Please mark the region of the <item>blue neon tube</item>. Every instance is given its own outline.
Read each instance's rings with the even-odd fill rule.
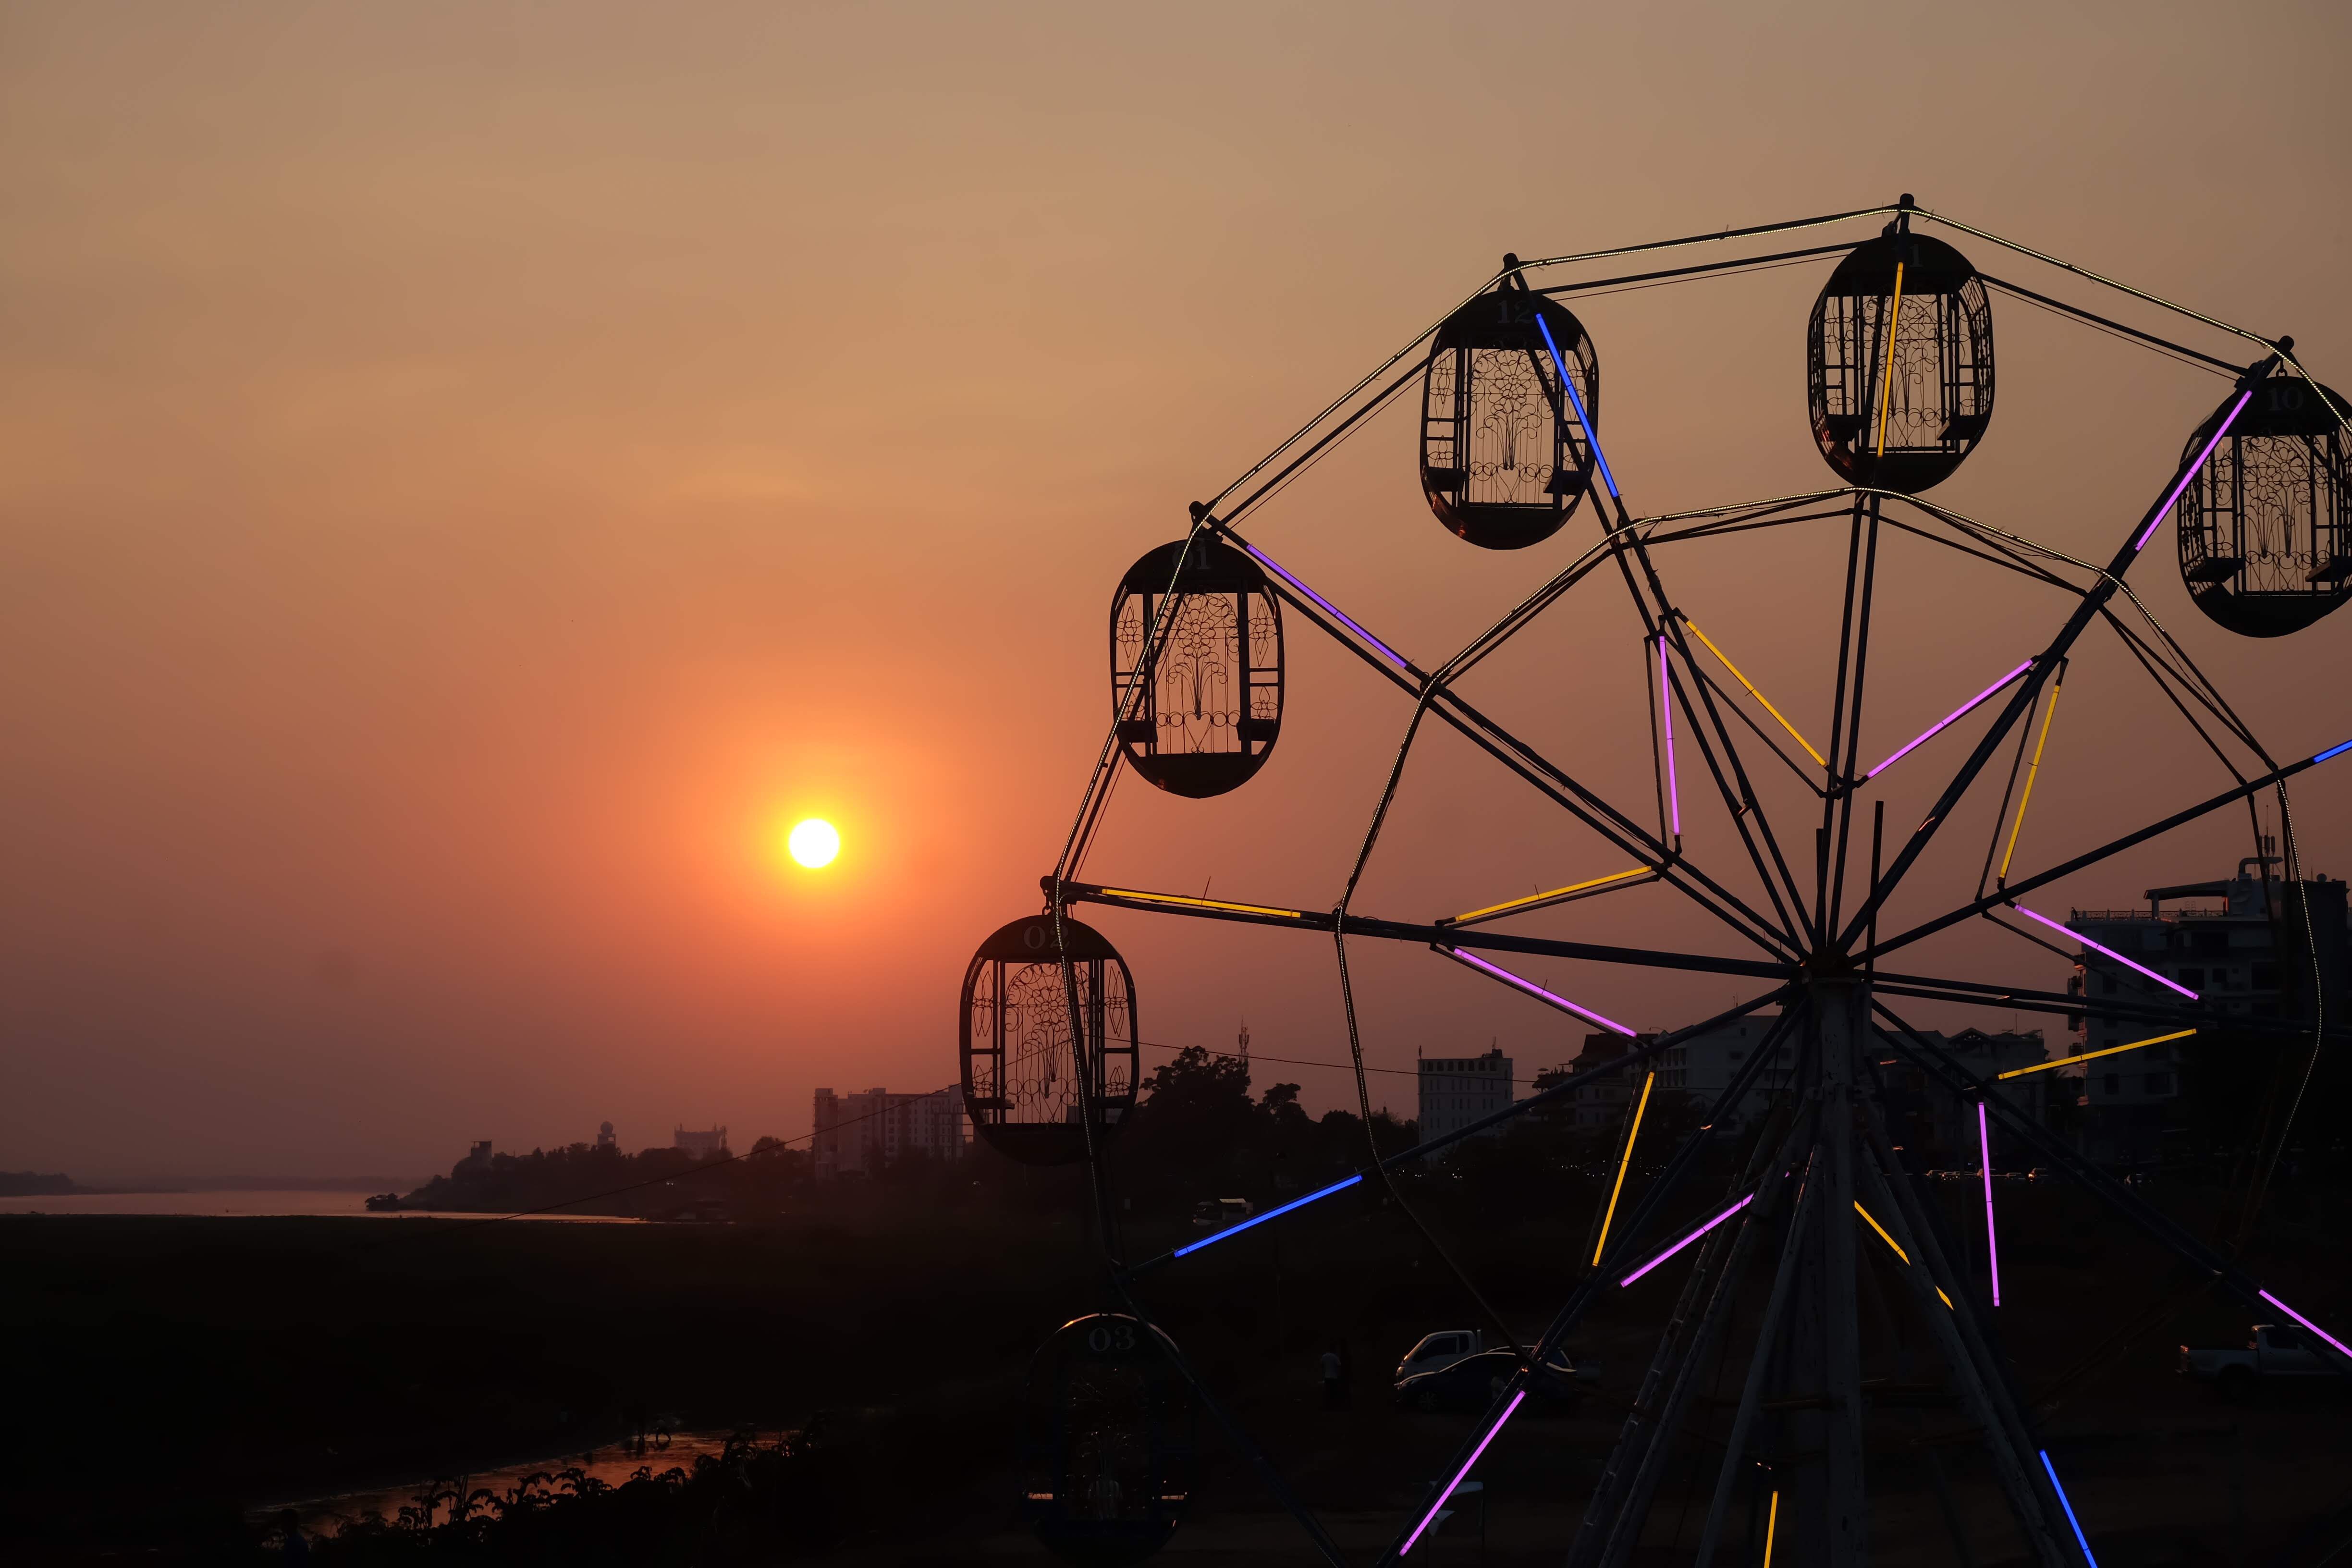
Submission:
[[[1619,489],[1579,394],[1566,370],[1564,359],[1557,346],[1547,322],[1538,310],[1537,321],[1554,361],[1566,395],[1586,437],[1612,500],[1619,497]]]
[[[2043,1466],[2069,1521],[2086,1563],[2092,1568],[2097,1568],[2095,1557],[2092,1553],[2082,1528],[2046,1451],[2038,1451]]]
[[[1175,1250],[1171,1256],[1180,1258],[1301,1207],[1320,1198],[1360,1184],[1365,1178],[1359,1173],[1318,1191],[1301,1197]]]
[[[2352,741],[2347,741],[2315,755],[2312,760],[2315,763],[2324,762],[2348,751],[2352,751]]]

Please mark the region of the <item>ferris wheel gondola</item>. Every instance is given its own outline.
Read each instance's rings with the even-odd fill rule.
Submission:
[[[2181,576],[2197,607],[2218,625],[2248,637],[2276,637],[2308,627],[2352,597],[2352,493],[2347,493],[2346,442],[2337,411],[2347,406],[2339,395],[2314,383],[2275,376],[2263,384],[2183,491],[2175,506]],[[2203,448],[2225,416],[2227,401],[2188,438],[2184,459]]]
[[[1848,483],[1915,495],[1949,477],[1986,434],[1994,404],[1994,353],[1990,304],[1983,282],[1963,254],[1937,239],[1907,232],[1899,224],[1852,250],[1836,267],[1816,300],[1808,330],[1808,393],[1813,437],[1825,461]]]
[[[1465,541],[1491,550],[1515,550],[1538,543],[1559,530],[1591,487],[1595,456],[1583,422],[1598,420],[1598,357],[1588,331],[1567,307],[1529,289],[1516,274],[1463,306],[1437,329],[1423,382],[1420,475],[1426,500],[1441,523]],[[1560,365],[1566,365],[1570,389],[1564,397]]]

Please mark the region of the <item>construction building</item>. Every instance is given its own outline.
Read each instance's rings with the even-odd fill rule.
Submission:
[[[2147,909],[2074,909],[2064,924],[2084,941],[2068,989],[2094,1005],[2101,1000],[2168,1007],[2184,1005],[2222,1028],[2232,1018],[2313,1018],[2317,997],[2333,1018],[2344,1018],[2352,948],[2347,946],[2346,882],[2326,877],[2291,884],[2273,875],[2273,855],[2243,858],[2233,879],[2146,889]],[[2149,1163],[2159,1158],[2165,1133],[2179,1129],[2179,1068],[2189,1042],[2167,1040],[2057,1070],[2082,1113],[2077,1124],[2084,1154],[2116,1163]],[[2182,1028],[2098,1016],[2087,1010],[2073,1018],[2074,1055],[2108,1050]]]

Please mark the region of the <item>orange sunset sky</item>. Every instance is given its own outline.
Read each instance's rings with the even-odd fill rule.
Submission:
[[[1276,439],[1517,253],[1532,257],[1876,204],[1899,194],[2267,332],[2292,332],[2315,374],[2352,386],[2345,192],[2352,187],[2351,21],[2342,5],[659,5],[465,4],[0,6],[0,1169],[422,1175],[485,1137],[508,1149],[586,1139],[608,1117],[633,1148],[716,1121],[750,1139],[805,1131],[813,1087],[931,1089],[955,1078],[955,992],[972,945],[1037,901],[1108,715],[1103,614],[1118,574]],[[1639,512],[1827,487],[1805,426],[1802,329],[1826,263],[1576,302],[1600,349],[1608,453]],[[1233,796],[1183,803],[1127,781],[1087,872],[1125,884],[1328,908],[1401,736],[1408,705],[1294,626],[1288,722],[1269,768]],[[2228,384],[1997,296],[2000,395],[1988,441],[1934,500],[2104,560]],[[1410,410],[1388,412],[1253,522],[1252,538],[1408,652],[1455,645],[1591,541],[1591,510],[1534,551],[1487,554],[1444,533],[1417,493]],[[1621,868],[1593,839],[1450,741],[1418,757],[1358,908],[1416,920]],[[1262,1054],[1345,1057],[1328,940],[1107,912],[1093,917],[1134,964],[1148,1040],[1225,1046],[1244,1014]],[[2228,782],[2106,637],[2076,660],[2027,841],[2046,863]],[[1637,626],[1618,584],[1597,578],[1482,677],[1476,700],[1634,803],[1647,787]],[[1868,749],[1888,750],[2047,639],[2057,605],[1918,549],[1889,557]],[[1822,731],[1842,534],[1728,542],[1669,563],[1685,605],[1800,722]],[[2283,758],[2352,737],[2352,614],[2273,644],[2233,638],[2188,605],[2166,528],[2134,584]],[[1389,1068],[1500,1042],[1527,1072],[1574,1053],[1578,1030],[1419,949],[1357,960],[1369,1055]],[[2130,904],[2148,884],[2229,874],[2250,837],[2242,813],[2052,889],[2043,906]],[[1641,1027],[1685,1024],[1727,1005],[1735,984],[1550,963],[1529,971]],[[1734,951],[1656,889],[1580,908],[1559,934]],[[2352,761],[2295,793],[2306,869],[2352,874]],[[1935,945],[1941,972],[2059,989],[2063,963],[1979,928]],[[1934,860],[1910,912],[1974,884],[1992,802]],[[807,815],[838,823],[845,847],[822,873],[788,866],[781,832]],[[1948,232],[1983,268],[2101,308],[2111,302]],[[2130,320],[2238,359],[2244,345],[2141,309]],[[1286,1068],[1316,1110],[1353,1096],[1343,1074]],[[1925,798],[1926,771],[1887,781],[1890,823]]]

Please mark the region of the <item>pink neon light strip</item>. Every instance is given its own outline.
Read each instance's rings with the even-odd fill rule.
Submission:
[[[2085,946],[2192,1000],[2199,1000],[2199,994],[2057,922],[2029,909],[2012,903],[2010,907],[2031,919],[2076,940]]]
[[[1441,1494],[1399,1551],[1400,1556],[1409,1553],[1444,1504],[1452,1496],[1492,1441],[1526,1397],[1526,1390],[1520,1390],[1512,1399],[1494,1426],[1477,1446],[1461,1469]]]
[[[2325,1340],[2339,1352],[2352,1360],[2352,1347],[2348,1347],[2266,1289],[2261,1289],[2258,1293],[2265,1300],[2294,1319],[2300,1324]]]
[[[2032,667],[2034,661],[2028,659],[1926,731],[1869,771],[1864,779],[1872,779],[1915,749],[1972,710]]]
[[[1635,1031],[1556,994],[1512,973],[1467,952],[1449,948],[1440,949],[1448,956],[1491,974],[1521,992],[1628,1037],[1634,1037]]]
[[[1992,1305],[2000,1305],[2000,1296],[1997,1241],[1995,1228],[1988,1121],[1985,1105],[1979,1100],[1979,1110],[1984,1196],[1988,1235],[1988,1256],[1990,1276]]]
[[[1401,668],[1408,668],[1408,660],[1253,545],[1243,543],[1242,547],[1246,553],[1349,628]]]
[[[1673,695],[1668,673],[1667,650],[1664,637],[1662,633],[1658,639],[1661,703],[1664,723],[1664,751],[1671,814],[1672,832],[1676,840],[1680,836],[1679,807],[1672,725]]]
[[[2189,467],[2172,490],[2158,507],[2132,546],[2135,553],[2143,548],[2187,487],[2201,469],[2251,398],[2252,389],[2249,388],[2240,396],[2195,462]]]
[[[1628,1286],[1682,1250],[1749,1204],[1755,1195],[1749,1193],[1620,1280],[1621,1289]]]

